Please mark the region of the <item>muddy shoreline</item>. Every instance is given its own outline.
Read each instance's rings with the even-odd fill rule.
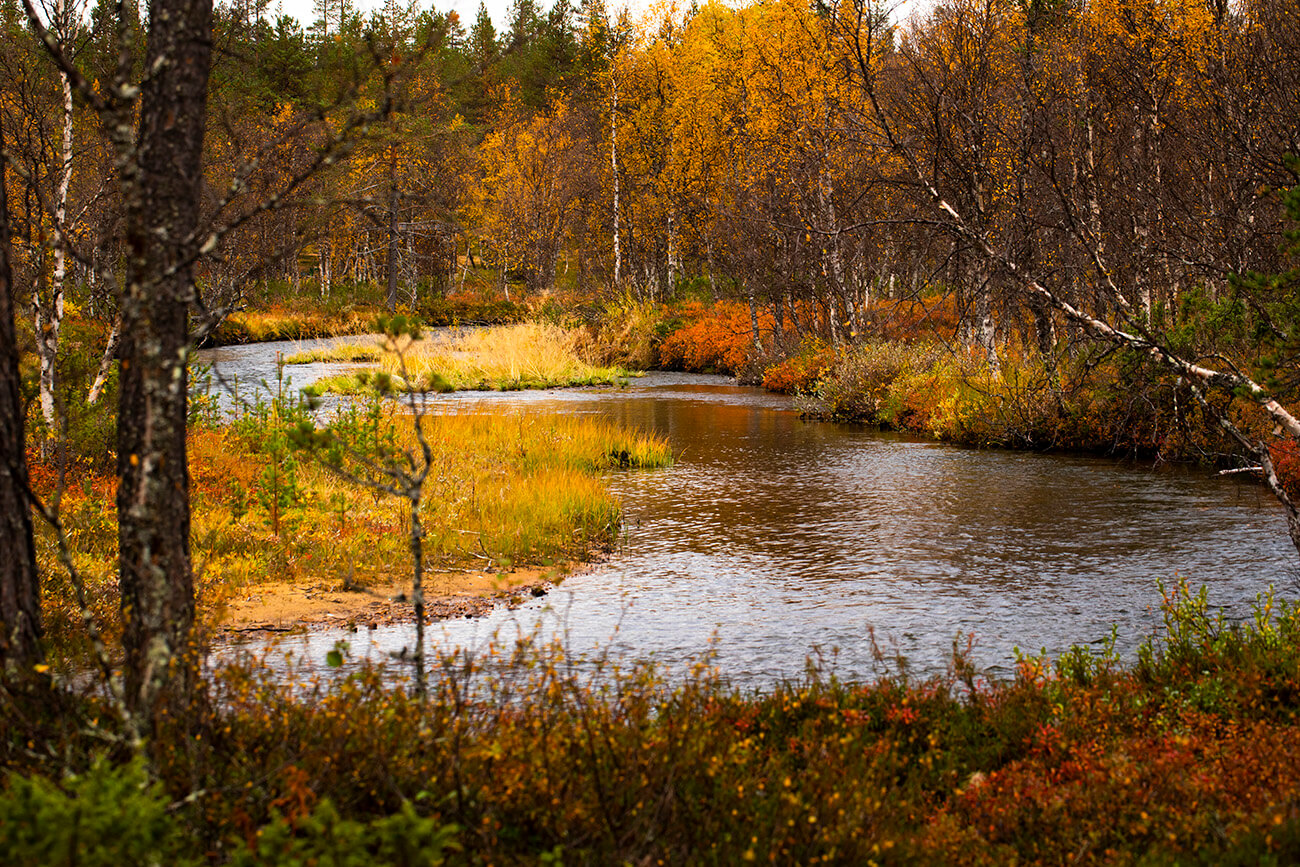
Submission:
[[[372,629],[415,620],[409,579],[387,583],[347,587],[329,581],[272,582],[248,588],[227,601],[215,633],[227,641],[242,642],[331,628]],[[544,596],[568,576],[591,568],[597,560],[576,564],[565,564],[556,567],[520,569],[505,573],[470,571],[431,574],[424,578],[425,621],[484,617],[499,607],[517,608],[532,598]]]

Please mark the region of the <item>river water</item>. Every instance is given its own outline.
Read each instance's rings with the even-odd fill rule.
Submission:
[[[905,658],[914,674],[943,672],[955,637],[973,636],[975,664],[995,675],[1011,671],[1015,649],[1056,654],[1075,644],[1099,644],[1118,626],[1118,650],[1128,656],[1158,624],[1159,583],[1186,577],[1236,618],[1248,614],[1255,596],[1273,583],[1284,598],[1297,596],[1296,564],[1281,511],[1260,486],[1236,477],[1217,479],[1204,470],[1159,469],[1095,458],[967,449],[852,426],[802,421],[788,398],[734,385],[723,377],[653,373],[621,389],[431,396],[431,411],[505,405],[522,412],[598,414],[669,437],[678,461],[670,469],[613,473],[607,481],[623,505],[626,531],[616,557],[568,580],[547,596],[483,619],[436,624],[429,630],[435,647],[476,646],[520,631],[564,638],[575,652],[605,649],[679,669],[709,650],[717,666],[736,683],[759,686],[801,674],[811,653],[846,678],[867,678],[877,671],[872,646]],[[341,638],[350,641],[355,656],[379,657],[413,642],[413,627],[390,627],[361,633],[317,632],[286,643],[306,660],[319,659]],[[218,362],[247,382],[265,376],[268,346],[225,349]],[[322,365],[313,370],[288,368],[297,386],[332,369]]]

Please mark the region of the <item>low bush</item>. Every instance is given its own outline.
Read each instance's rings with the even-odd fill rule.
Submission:
[[[1056,661],[1024,656],[1011,679],[992,682],[976,672],[957,644],[949,674],[920,681],[884,666],[874,680],[850,682],[811,667],[805,677],[753,693],[736,690],[705,659],[683,676],[602,654],[581,659],[524,635],[441,656],[433,667],[428,700],[412,695],[402,671],[345,663],[344,674],[326,676],[309,667],[278,674],[249,659],[215,670],[186,711],[167,716],[150,746],[151,777],[137,763],[108,768],[89,757],[113,734],[113,721],[90,699],[65,698],[59,715],[21,714],[0,732],[0,756],[12,770],[0,793],[0,837],[7,853],[57,863],[69,845],[85,843],[78,864],[119,855],[123,862],[330,863],[557,863],[1020,863],[1294,863],[1300,849],[1300,608],[1265,595],[1248,621],[1235,624],[1214,613],[1203,594],[1178,583],[1165,596],[1163,625],[1129,666],[1106,649],[1074,648]],[[67,828],[97,831],[71,840]]]
[[[100,756],[84,773],[68,775],[58,782],[42,777],[10,774],[0,795],[0,849],[10,865],[75,865],[113,867],[124,864],[157,864],[196,865],[203,862],[202,853],[195,850],[184,826],[172,815],[167,794],[148,774],[141,759],[117,767]]]
[[[660,364],[663,368],[694,372],[735,374],[744,368],[755,346],[749,307],[739,302],[720,301],[708,307],[697,301],[687,301],[679,313],[682,324],[665,337],[660,348]],[[760,323],[760,329],[771,331],[770,322],[765,326]],[[770,319],[765,312],[762,317],[766,323]]]
[[[798,352],[790,357],[765,366],[761,378],[761,385],[769,391],[785,394],[807,394],[826,376],[835,360],[835,352],[819,340],[811,339],[805,341]]]
[[[1042,450],[1057,449],[1146,456],[1213,463],[1232,460],[1235,449],[1182,383],[1129,352],[1086,351],[1054,361],[1008,354],[995,374],[981,358],[927,343],[874,342],[840,349],[812,388],[806,389],[797,405],[809,417],[874,424],[965,444]],[[1232,419],[1244,430],[1256,430],[1262,422],[1242,403],[1229,409]],[[1279,465],[1293,471],[1284,450],[1276,450]]]

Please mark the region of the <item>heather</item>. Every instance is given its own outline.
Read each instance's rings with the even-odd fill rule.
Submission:
[[[0,836],[8,850],[39,859],[72,844],[36,817],[84,816],[88,828],[117,814],[121,794],[139,822],[121,842],[197,863],[310,863],[311,858],[378,858],[395,863],[713,862],[842,863],[1288,863],[1300,855],[1300,657],[1300,611],[1262,596],[1252,619],[1234,624],[1215,614],[1205,595],[1179,583],[1167,589],[1161,627],[1132,660],[1122,662],[1106,649],[1076,648],[1057,659],[1023,656],[1008,680],[989,680],[972,667],[958,639],[947,674],[923,679],[909,676],[904,662],[880,655],[877,671],[831,674],[812,661],[803,677],[758,691],[734,689],[705,655],[690,672],[673,674],[602,653],[580,659],[526,637],[500,636],[492,646],[442,655],[432,665],[428,698],[416,697],[402,667],[353,665],[344,646],[331,655],[337,670],[308,659],[290,678],[272,673],[253,660],[220,666],[184,707],[170,707],[146,755],[157,784],[111,745],[114,724],[98,696],[70,691],[6,719],[5,762],[15,773],[0,800]],[[80,863],[99,863],[108,857],[100,839],[78,840]]]

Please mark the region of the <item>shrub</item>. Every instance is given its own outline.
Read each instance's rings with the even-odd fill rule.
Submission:
[[[459,829],[454,825],[444,825],[432,818],[419,816],[409,801],[403,802],[398,812],[366,822],[342,817],[329,799],[324,799],[309,813],[292,820],[277,815],[254,835],[248,846],[236,848],[230,861],[232,867],[273,864],[283,867],[313,867],[324,863],[341,867],[368,867],[375,864],[398,865],[402,867],[434,867],[445,863],[445,853],[461,849],[456,839]]]
[[[873,343],[852,348],[838,355],[819,382],[813,396],[801,404],[801,409],[810,416],[841,421],[856,421],[902,427],[915,427],[920,419],[913,417],[921,411],[930,413],[947,398],[934,387],[939,384],[934,375],[942,353],[937,347],[923,344]],[[895,388],[901,378],[905,387]],[[945,375],[940,379],[946,383],[949,378]]]
[[[666,336],[660,349],[660,363],[664,368],[699,372],[735,374],[744,368],[754,348],[754,342],[749,307],[738,302],[722,301],[707,307],[696,300],[685,305],[681,314],[684,324]],[[764,312],[760,318],[760,333],[771,333],[770,314]]]
[[[141,760],[118,766],[100,758],[84,774],[68,776],[58,784],[40,776],[9,775],[5,791],[0,792],[0,848],[9,864],[70,865],[116,867],[123,864],[198,864],[183,827],[169,811],[169,799],[159,784],[151,781]]]
[[[833,364],[835,357],[833,350],[817,340],[807,340],[798,354],[773,364],[764,370],[761,381],[762,386],[769,391],[786,394],[802,394],[812,391],[818,382],[827,372]]]
[[[660,329],[664,314],[663,308],[652,302],[637,299],[628,292],[596,309],[576,331],[574,347],[580,358],[587,363],[596,366],[615,366],[638,370],[650,369],[658,363],[660,344],[663,338]]]

